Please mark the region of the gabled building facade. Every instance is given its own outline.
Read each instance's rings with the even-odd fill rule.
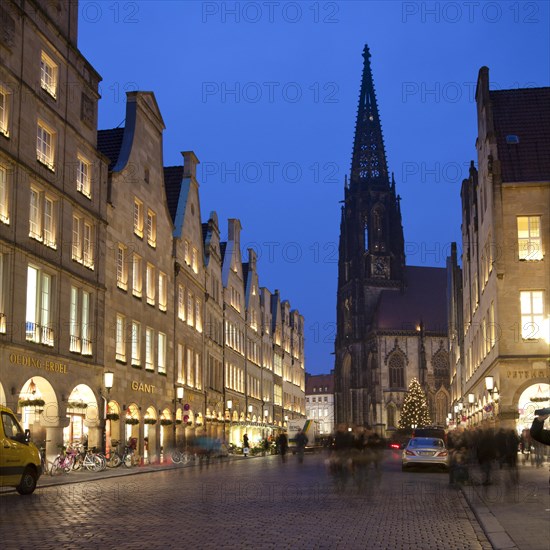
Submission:
[[[6,403],[20,414],[25,428],[32,428],[35,441],[44,443],[49,457],[59,452],[57,446],[70,439],[79,440],[87,432],[91,444],[101,444],[101,425],[99,415],[103,401],[99,393],[104,365],[105,275],[107,188],[107,160],[96,150],[96,134],[99,75],[77,49],[78,6],[74,3],[20,2],[5,1],[0,6],[1,31],[0,36],[0,402]]]
[[[318,434],[321,436],[329,436],[333,433],[335,428],[334,417],[334,375],[332,371],[330,374],[312,375],[306,375],[306,388],[305,392],[306,406],[306,417],[316,422],[318,427]]]
[[[183,165],[163,167],[163,120],[153,92],[128,92],[124,127],[96,132],[100,76],[79,52],[77,45],[78,2],[64,3],[29,0],[25,2],[5,1],[0,6],[0,291],[0,400],[18,412],[38,443],[45,443],[48,458],[57,454],[58,446],[88,438],[89,445],[110,447],[135,438],[139,457],[150,460],[163,459],[167,449],[203,434],[239,443],[245,431],[252,431],[257,439],[284,428],[281,351],[277,398],[273,376],[273,314],[281,327],[282,312],[273,313],[271,292],[261,288],[254,252],[242,266],[239,220],[230,219],[228,240],[222,243],[215,211],[203,225],[196,168],[199,161],[192,151],[183,152]],[[292,348],[292,326],[286,337]]]
[[[173,367],[173,296],[168,294],[174,286],[174,271],[170,248],[165,245],[172,242],[172,223],[166,199],[162,153],[162,137],[164,123],[154,96],[151,92],[129,92],[127,96],[125,128],[99,131],[98,148],[110,159],[108,189],[106,276],[106,319],[105,366],[113,372],[113,395],[108,404],[108,415],[107,437],[120,441],[136,438],[140,454],[147,458],[156,459],[171,440],[172,434],[160,421],[172,419]]]
[[[223,439],[224,433],[225,407],[224,382],[224,346],[223,335],[224,311],[222,277],[222,262],[220,236],[217,213],[211,212],[207,223],[203,224],[205,263],[205,324],[204,328],[205,344],[205,356],[204,360],[205,370],[206,411],[205,415],[209,436]]]
[[[530,427],[535,409],[550,406],[549,333],[550,305],[550,269],[547,261],[550,238],[550,156],[546,153],[550,147],[550,87],[490,91],[488,68],[482,67],[479,72],[476,94],[478,134],[476,142],[478,169],[471,165],[469,178],[462,183],[462,277],[456,277],[454,295],[462,295],[462,318],[457,321],[456,332],[463,335],[463,349],[456,367],[456,382],[453,386],[455,402],[460,403],[463,412],[456,421],[469,424],[521,429]],[[455,272],[459,271],[456,258],[451,258],[450,264]],[[456,311],[461,303],[456,300]]]
[[[175,420],[182,420],[185,440],[194,437],[196,428],[203,428],[206,422],[205,397],[204,328],[206,292],[205,284],[206,280],[199,192],[199,186],[196,176],[196,168],[199,162],[193,151],[183,152],[183,166],[165,167],[164,172],[165,181],[173,224],[173,260],[175,280],[173,299],[177,305],[174,326],[175,352],[174,356],[175,374],[173,383],[184,388],[184,408],[183,417]]]

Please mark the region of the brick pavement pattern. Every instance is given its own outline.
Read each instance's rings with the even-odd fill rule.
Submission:
[[[212,464],[208,467],[180,468],[66,485],[39,487],[33,496],[23,498],[13,493],[0,495],[1,543],[4,550],[18,549],[121,548],[135,549],[176,548],[234,549],[238,548],[279,549],[409,549],[487,549],[491,546],[460,492],[450,489],[446,474],[417,472],[402,473],[396,460],[387,462],[381,475],[376,476],[372,470],[366,486],[362,492],[350,481],[344,489],[337,487],[327,471],[324,455],[308,456],[302,465],[293,456],[283,465],[277,456]]]

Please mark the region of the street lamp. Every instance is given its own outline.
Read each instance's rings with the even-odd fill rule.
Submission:
[[[174,447],[177,448],[177,426],[176,422],[177,412],[177,402],[181,405],[184,397],[184,386],[176,386],[175,390],[174,407],[173,431]],[[185,433],[185,426],[184,429],[184,435]]]
[[[104,403],[103,412],[103,434],[102,440],[104,453],[108,456],[110,454],[110,450],[107,445],[107,415],[108,405],[107,398],[99,391]],[[113,386],[114,379],[114,375],[112,371],[105,371],[103,374],[103,384],[106,390],[108,395]]]
[[[111,371],[105,371],[103,375],[103,377],[104,385],[106,389],[108,394],[109,394],[111,389],[112,389],[114,380],[114,373]]]
[[[229,439],[231,438],[232,418],[232,404],[233,406],[232,400],[228,400],[227,403],[227,408],[229,412],[229,419],[230,423],[229,428]],[[224,440],[225,438],[225,423],[224,425]],[[230,443],[230,441],[227,442]]]
[[[486,376],[485,379],[485,386],[488,392],[489,390],[490,394],[493,390],[494,386],[494,380],[493,376]]]

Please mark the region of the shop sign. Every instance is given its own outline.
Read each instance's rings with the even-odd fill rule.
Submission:
[[[43,370],[47,372],[53,372],[63,374],[67,374],[67,365],[60,362],[48,360],[42,360],[42,359],[27,355],[14,353],[10,353],[9,358],[10,363],[20,365],[27,366]]]
[[[533,370],[506,370],[506,377],[509,379],[516,379],[525,380],[535,378],[544,378],[550,376],[550,369],[537,369]]]
[[[153,394],[155,391],[155,385],[145,383],[136,381],[132,381],[131,386],[132,390],[147,393]]]

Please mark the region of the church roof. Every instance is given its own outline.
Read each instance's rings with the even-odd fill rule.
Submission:
[[[425,332],[447,333],[446,289],[447,283],[447,274],[445,268],[408,266],[405,269],[405,286],[403,290],[385,290],[381,292],[378,304],[375,329],[385,331],[416,330],[422,321]]]
[[[499,159],[501,162],[502,182],[530,182],[549,181],[550,174],[550,87],[543,88],[530,88],[494,91],[490,91],[493,113],[493,121],[495,129]]]

